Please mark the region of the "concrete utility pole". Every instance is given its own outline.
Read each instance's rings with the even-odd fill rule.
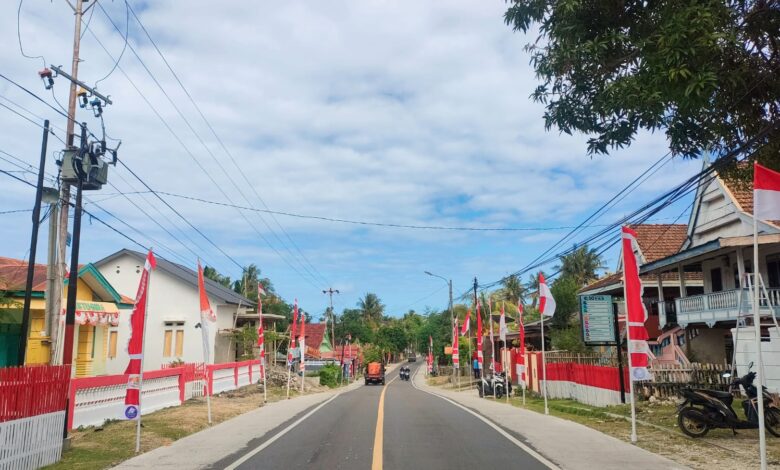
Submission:
[[[54,273],[56,292],[51,292],[54,315],[52,325],[52,345],[56,346],[63,342],[59,337],[62,333],[59,329],[58,313],[62,311],[62,299],[61,290],[64,285],[64,273],[67,269],[67,258],[66,253],[67,245],[70,190],[70,184],[61,180],[61,191],[60,195],[61,205],[59,224],[57,248],[58,252],[56,258],[59,264]],[[77,94],[77,86],[75,81],[78,77],[79,54],[84,0],[76,0],[75,8],[70,4],[74,11],[75,20],[71,75],[74,80],[71,80],[68,103],[68,117],[66,125],[66,142],[69,149],[74,149],[74,131]],[[59,364],[61,359],[59,348],[52,347],[51,364]]]
[[[329,309],[331,320],[331,344],[335,351],[336,346],[335,333],[335,315],[333,311],[333,293],[340,294],[339,290],[335,290],[331,288],[326,290],[322,290],[323,294],[329,294]]]

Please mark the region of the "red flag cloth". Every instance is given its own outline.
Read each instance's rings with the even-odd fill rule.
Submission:
[[[198,261],[198,283],[200,306],[200,310],[202,319],[207,319],[211,321],[216,321],[216,315],[211,307],[205,287],[204,273],[199,260]]]
[[[287,356],[288,366],[292,366],[293,360],[293,354],[292,350],[296,347],[296,338],[298,315],[298,310],[297,299],[295,299],[294,304],[293,319],[291,327],[290,341],[288,347],[288,354]]]
[[[452,337],[452,357],[453,367],[458,370],[459,367],[459,349],[458,322],[457,317],[453,326]]]
[[[265,351],[264,346],[264,328],[263,321],[262,304],[262,300],[260,296],[265,293],[260,283],[258,283],[258,303],[257,307],[259,322],[258,331],[257,329],[258,336],[258,340],[257,345],[260,350],[260,358],[264,368]]]
[[[461,336],[465,336],[469,331],[470,327],[470,322],[471,310],[468,310],[467,313],[463,326],[460,333]]]
[[[649,380],[651,378],[648,369],[648,355],[649,349],[647,343],[648,335],[645,325],[647,314],[642,298],[642,285],[639,275],[638,266],[634,249],[637,235],[635,231],[625,225],[622,229],[622,247],[625,297],[627,313],[628,351],[630,355],[631,365],[630,375],[633,381]]]
[[[541,271],[539,274],[539,311],[542,315],[549,316],[553,316],[556,308],[556,303]]]
[[[433,372],[433,353],[432,351],[433,347],[432,336],[429,335],[429,340],[428,361],[428,366],[429,372]]]
[[[524,387],[527,381],[526,377],[525,354],[525,335],[523,319],[523,306],[519,302],[517,307],[518,313],[519,351],[516,362],[516,372],[520,383],[521,383]]]
[[[480,370],[483,368],[483,359],[484,361],[483,352],[483,339],[482,322],[480,308],[480,304],[478,301],[476,306],[477,328],[477,357]]]
[[[301,321],[299,340],[300,352],[300,369],[303,373],[305,370],[305,315],[300,315]]]
[[[140,406],[140,392],[142,367],[144,326],[146,314],[146,308],[150,273],[156,266],[156,261],[151,249],[147,256],[140,280],[132,313],[130,318],[131,328],[131,334],[127,349],[130,360],[125,371],[128,376],[128,381],[125,400],[124,418],[132,420],[138,419],[141,413]]]
[[[757,219],[762,220],[780,220],[780,173],[767,168],[755,162],[754,167],[754,214]]]

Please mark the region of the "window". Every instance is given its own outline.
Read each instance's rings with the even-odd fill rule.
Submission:
[[[721,268],[715,268],[710,270],[710,278],[711,282],[712,292],[719,292],[723,290],[723,285],[721,273]]]
[[[183,348],[184,330],[177,330],[176,333],[176,342],[175,346],[176,356],[178,357],[182,357],[183,355]]]
[[[775,255],[767,258],[768,283],[768,287],[772,288],[776,288],[780,287],[780,257]]]
[[[108,351],[107,358],[116,358],[117,347],[118,331],[109,331],[109,340]]]
[[[173,330],[165,330],[164,336],[163,357],[171,357],[172,344]]]

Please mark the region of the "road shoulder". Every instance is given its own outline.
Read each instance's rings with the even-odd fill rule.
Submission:
[[[633,468],[649,468],[682,469],[686,467],[664,457],[652,453],[577,423],[498,403],[491,399],[479,398],[476,392],[458,392],[439,388],[428,385],[422,373],[417,373],[413,378],[415,386],[421,390],[453,401],[477,413],[510,432],[518,436],[520,440],[548,459],[564,469],[623,469],[629,466]]]

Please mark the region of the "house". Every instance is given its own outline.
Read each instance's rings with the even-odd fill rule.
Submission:
[[[306,355],[307,359],[323,359],[323,353],[328,353],[334,351],[328,336],[328,323],[310,323],[312,324],[306,324],[305,335]]]
[[[657,362],[678,363],[687,363],[688,359],[680,347],[685,344],[686,338],[681,328],[671,325],[667,318],[674,318],[675,306],[674,302],[668,300],[681,291],[681,284],[689,296],[703,293],[703,277],[701,271],[690,269],[683,272],[675,271],[641,275],[643,286],[643,298],[648,316],[645,324],[649,338],[648,343]],[[638,264],[643,266],[677,253],[687,240],[688,226],[684,224],[639,224],[632,227],[637,232],[637,245],[635,251]],[[611,295],[618,307],[621,332],[625,327],[622,272],[622,254],[618,262],[616,272],[592,283],[579,291],[579,296],[594,295]]]
[[[763,322],[760,326],[768,351],[766,366],[780,366],[780,339],[774,318],[778,311],[780,296],[780,221],[758,221],[759,255],[757,261],[753,257],[752,185],[750,181],[737,181],[718,174],[701,182],[697,190],[684,241],[679,251],[641,265],[640,272],[643,276],[661,277],[676,274],[686,280],[685,273],[700,272],[703,277],[703,291],[693,294],[685,282],[680,283],[679,288],[659,299],[659,308],[666,313],[661,322],[662,327],[678,326],[688,332],[689,337],[695,336],[686,345],[686,355],[700,362],[731,362],[734,350],[735,337],[739,334],[740,353],[749,354],[750,343],[755,334],[750,317],[752,302],[746,288],[748,279],[757,268],[764,282],[769,300],[763,299],[759,307]],[[775,388],[780,387],[780,367],[767,367],[767,375],[778,374]],[[738,320],[744,327],[735,330]],[[737,359],[737,365],[748,363]]]
[[[191,269],[158,257],[156,269],[152,272],[149,285],[144,357],[144,370],[154,370],[173,362],[203,362],[202,337],[199,329],[201,325],[199,304],[198,277],[195,260]],[[209,279],[205,279],[205,288],[212,308],[217,318],[216,322],[208,324],[211,362],[216,363],[236,361],[237,353],[232,333],[238,319],[256,305],[251,300]],[[136,293],[147,254],[127,249],[122,249],[94,263],[99,271],[122,292]],[[130,330],[129,320],[123,318],[117,327],[111,328],[117,332],[119,344],[126,345],[129,340]],[[122,373],[127,365],[127,359],[108,361],[108,373]]]
[[[79,267],[76,300],[74,343],[75,377],[103,375],[108,373],[108,364],[122,353],[115,330],[122,315],[129,315],[134,301],[118,292],[92,263]],[[0,366],[16,364],[21,330],[22,310],[28,265],[26,261],[0,257],[0,288],[15,302],[0,310]],[[30,316],[30,328],[27,345],[26,364],[49,364],[53,348],[61,359],[63,344],[61,334],[57,345],[52,348],[51,325],[47,325],[45,314],[46,282],[46,265],[36,263],[34,270]],[[65,312],[64,308],[58,319],[60,331],[64,331]],[[63,300],[67,296],[68,284],[67,278],[63,290]]]

